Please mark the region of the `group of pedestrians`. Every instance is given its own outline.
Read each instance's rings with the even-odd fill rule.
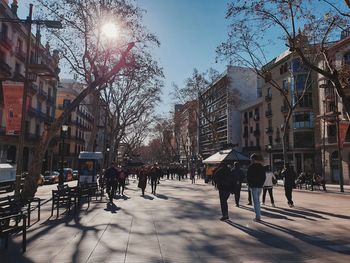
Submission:
[[[157,184],[158,185],[159,184],[159,180],[162,175],[162,172],[160,168],[157,163],[151,166],[146,166],[138,170],[137,172],[138,180],[139,178],[138,186],[142,191],[142,196],[146,195],[145,194],[145,190],[147,185],[147,181],[149,180],[151,184],[151,186],[152,194],[156,195]]]
[[[126,180],[128,176],[128,171],[123,167],[117,167],[116,163],[112,162],[111,166],[107,169],[105,170],[104,175],[104,182],[106,185],[107,189],[106,189],[109,199],[110,203],[113,203],[113,199],[116,193],[116,189],[118,191],[119,196],[120,194],[124,196],[124,192],[125,188]]]
[[[266,194],[269,193],[272,207],[275,207],[275,204],[273,194],[273,185],[278,182],[272,172],[267,172],[265,167],[262,164],[262,157],[256,154],[252,154],[250,158],[251,162],[247,171],[248,199],[248,205],[253,205],[255,214],[254,222],[261,222],[261,216],[260,197],[262,193],[263,206],[265,204]],[[213,179],[218,189],[220,201],[222,216],[220,220],[224,221],[229,219],[228,212],[228,205],[227,201],[231,194],[234,194],[236,206],[239,207],[241,187],[244,177],[243,171],[239,168],[239,163],[235,162],[232,168],[226,163],[222,163],[215,172]],[[289,206],[293,208],[294,204],[292,198],[292,191],[295,186],[296,175],[294,171],[287,162],[281,172],[284,179],[284,184],[285,194]]]

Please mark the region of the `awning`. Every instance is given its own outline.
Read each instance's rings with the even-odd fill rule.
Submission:
[[[216,153],[204,160],[203,163],[210,164],[217,164],[223,162],[245,161],[250,161],[249,157],[246,156],[242,153],[232,149],[228,149],[230,150],[223,150]]]

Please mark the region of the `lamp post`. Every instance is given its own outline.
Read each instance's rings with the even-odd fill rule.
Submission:
[[[107,168],[109,164],[109,153],[110,149],[108,146],[106,149],[105,166]]]
[[[272,145],[270,144],[268,144],[267,147],[269,155],[269,163],[270,169],[272,172],[272,160],[271,156],[272,150]]]
[[[62,139],[61,152],[61,169],[59,177],[59,185],[63,185],[64,181],[64,152],[65,138],[65,134],[68,130],[68,125],[62,125],[62,131],[61,135]]]

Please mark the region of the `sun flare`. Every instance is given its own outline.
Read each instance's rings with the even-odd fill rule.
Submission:
[[[115,24],[111,23],[107,23],[102,26],[102,32],[107,38],[111,38],[112,39],[117,38],[118,34],[118,29]]]

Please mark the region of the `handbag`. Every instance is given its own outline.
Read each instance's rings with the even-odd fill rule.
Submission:
[[[278,184],[277,183],[277,180],[274,176],[272,179],[273,186],[274,185]]]

